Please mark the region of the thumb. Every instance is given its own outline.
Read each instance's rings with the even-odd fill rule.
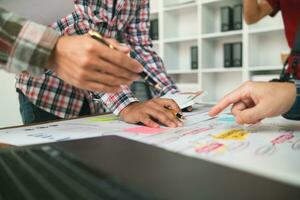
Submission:
[[[260,104],[257,105],[251,108],[240,111],[236,111],[235,115],[237,120],[237,123],[242,124],[255,124],[261,120],[265,118],[264,110],[265,107]]]

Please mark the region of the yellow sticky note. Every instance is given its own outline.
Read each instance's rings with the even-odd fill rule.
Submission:
[[[91,122],[107,122],[114,121],[120,119],[116,116],[98,116],[100,117],[95,117],[88,120]]]
[[[228,130],[221,133],[217,135],[216,135],[212,137],[216,139],[233,140],[243,140],[247,138],[250,133],[242,129],[231,129],[233,130]]]

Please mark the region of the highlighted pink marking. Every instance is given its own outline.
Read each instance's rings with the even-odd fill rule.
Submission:
[[[209,153],[214,151],[225,146],[224,144],[218,143],[214,143],[207,145],[203,147],[196,148],[195,152],[196,151],[198,153]]]
[[[144,126],[137,126],[139,127],[128,128],[123,130],[126,132],[137,134],[158,134],[163,132],[168,129],[162,128],[152,128]]]
[[[290,133],[289,134],[285,134],[278,137],[271,141],[272,144],[281,144],[287,141],[292,139],[293,137],[294,139],[294,135]]]

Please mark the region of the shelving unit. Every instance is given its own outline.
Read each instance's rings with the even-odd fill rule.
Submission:
[[[261,80],[262,79],[276,76],[280,71],[282,66],[280,56],[281,52],[290,52],[285,37],[282,19],[280,14],[273,18],[267,17],[255,25],[248,26],[244,22],[242,30],[238,30],[225,32],[221,32],[221,7],[242,4],[242,0],[150,0],[151,19],[159,19],[159,33],[160,37],[158,41],[154,41],[154,48],[163,59],[168,73],[173,79],[182,91],[187,91],[203,89],[208,94],[201,100],[205,102],[216,102],[227,93],[238,86],[245,81],[255,79]],[[223,44],[232,42],[243,42],[243,67],[224,68],[223,63]],[[191,69],[191,55],[190,48],[197,45],[198,51],[199,69]]]

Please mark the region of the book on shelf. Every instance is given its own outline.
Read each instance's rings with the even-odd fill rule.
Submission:
[[[159,40],[159,23],[158,19],[154,19],[150,21],[150,38],[153,40]]]
[[[242,67],[243,63],[243,52],[242,54],[243,50],[243,46],[242,42],[236,42],[238,43],[233,43],[232,45],[232,49],[233,53],[232,51],[233,63],[232,62],[233,66],[234,67]]]
[[[181,5],[191,4],[196,2],[196,0],[164,0],[164,7],[180,6]]]
[[[232,59],[232,44],[230,43],[225,43],[224,46],[224,67],[227,68],[231,67],[233,66]]]
[[[233,9],[231,7],[227,6],[226,7],[222,7],[221,10],[221,31],[224,32],[232,30],[232,24],[233,20],[232,19],[233,13]]]
[[[224,66],[225,68],[236,67],[242,67],[243,63],[243,46],[242,42],[239,42],[235,43],[225,43],[224,46]]]
[[[223,32],[235,30],[242,30],[243,28],[243,5],[241,4],[237,4],[232,7],[230,6],[221,7],[221,31]]]
[[[197,46],[193,46],[192,48],[191,46],[191,69],[198,69],[198,48]]]
[[[239,30],[243,29],[243,5],[239,4],[240,5],[235,5],[233,8],[233,29],[235,30]]]

